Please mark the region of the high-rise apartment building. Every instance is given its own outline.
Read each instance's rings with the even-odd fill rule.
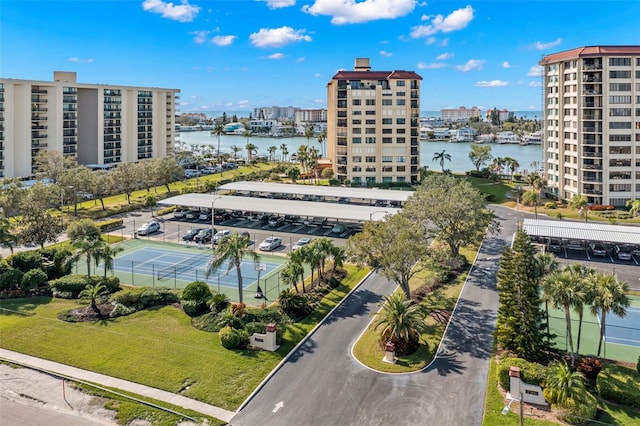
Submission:
[[[77,83],[75,72],[54,72],[54,80],[50,82],[4,78],[0,80],[0,137],[0,177],[28,177],[34,174],[34,160],[40,151],[56,151],[75,158],[79,164],[116,164],[172,155],[175,142],[175,116],[179,89],[166,89]]]
[[[327,142],[328,156],[333,165],[335,176],[342,181],[349,180],[354,183],[367,184],[386,182],[407,182],[414,183],[418,181],[419,157],[420,82],[423,77],[412,71],[371,71],[369,58],[356,58],[354,71],[339,71],[328,84]]]
[[[585,195],[590,203],[624,206],[628,200],[640,198],[640,46],[588,46],[545,56],[539,63],[544,69],[544,155],[544,169],[550,190],[565,199],[571,199],[575,194]]]
[[[479,121],[482,115],[482,111],[477,107],[473,107],[468,109],[462,106],[458,108],[453,108],[441,109],[441,117],[442,121],[447,122],[451,122],[468,121],[476,117]]]

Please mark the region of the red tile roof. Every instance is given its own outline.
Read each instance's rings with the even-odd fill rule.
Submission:
[[[619,46],[587,46],[574,49],[549,55],[546,56],[539,61],[539,65],[544,65],[559,62],[570,59],[585,57],[620,55],[640,55],[640,46],[634,45],[621,45]]]
[[[422,80],[422,77],[413,71],[396,70],[392,71],[351,71],[341,70],[336,73],[332,79],[335,80],[374,80],[397,79],[405,79]]]

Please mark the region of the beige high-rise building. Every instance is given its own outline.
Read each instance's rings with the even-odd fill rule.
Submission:
[[[354,71],[339,71],[328,84],[327,142],[328,158],[332,161],[335,176],[342,181],[349,180],[356,184],[368,184],[386,182],[403,182],[414,183],[418,182],[419,156],[420,81],[423,77],[412,71],[371,71],[369,58],[356,58]]]
[[[539,63],[544,69],[544,141],[543,145],[544,169],[550,190],[563,199],[571,199],[575,194],[585,195],[591,204],[610,204],[616,206],[624,206],[628,200],[640,198],[640,46],[588,46],[545,56]]]
[[[55,72],[53,81],[36,81],[4,78],[0,79],[0,160],[0,178],[29,177],[34,174],[34,159],[40,151],[59,151],[65,156],[74,157],[79,164],[114,165],[173,154],[176,133],[175,128],[176,101],[179,89],[169,89],[77,83],[75,72]]]

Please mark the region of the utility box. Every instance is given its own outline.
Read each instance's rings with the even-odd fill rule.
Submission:
[[[384,349],[384,356],[382,361],[385,362],[390,363],[394,363],[396,362],[395,351],[395,344],[391,342],[387,342]]]
[[[272,323],[268,323],[266,329],[266,333],[263,334],[259,333],[255,333],[249,338],[250,342],[249,341],[250,345],[264,350],[271,351],[275,351],[280,347],[276,343],[276,325]]]

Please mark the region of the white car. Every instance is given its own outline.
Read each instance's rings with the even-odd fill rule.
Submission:
[[[619,260],[623,260],[625,261],[632,260],[632,247],[626,246],[622,245],[624,246],[616,246],[615,249],[617,256]]]
[[[213,239],[214,244],[216,244],[221,240],[228,237],[232,234],[230,230],[221,230],[217,233],[216,233]]]
[[[268,237],[259,245],[259,249],[263,251],[272,251],[281,246],[282,244],[282,239],[278,237]]]
[[[295,244],[292,248],[292,250],[296,250],[310,243],[312,239],[313,238],[300,238]]]
[[[160,223],[156,222],[149,222],[144,224],[139,228],[137,229],[136,233],[139,235],[148,235],[152,233],[160,231],[161,225],[160,227]]]

